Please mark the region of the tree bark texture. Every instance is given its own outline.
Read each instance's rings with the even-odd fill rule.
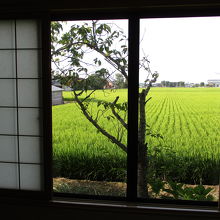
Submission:
[[[138,172],[137,189],[138,197],[142,198],[146,198],[148,197],[147,178],[147,144],[145,144],[146,132],[146,121],[145,106],[146,102],[145,101],[147,93],[147,90],[143,89],[141,93],[139,95],[139,123],[138,142]]]

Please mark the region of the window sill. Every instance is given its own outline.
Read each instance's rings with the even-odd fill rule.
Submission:
[[[157,214],[168,215],[199,216],[206,217],[204,216],[213,217],[220,217],[220,212],[217,207],[203,206],[193,206],[169,204],[138,203],[122,202],[106,201],[102,201],[83,199],[70,199],[58,198],[54,198],[50,203],[50,205],[58,207],[67,207],[81,209],[91,210],[98,211],[102,210],[103,211],[130,213],[145,214]]]
[[[53,200],[47,201],[24,199],[23,200],[19,199],[11,199],[5,200],[0,203],[3,213],[9,214],[8,210],[10,210],[10,215],[14,218],[21,215],[23,220],[28,219],[31,214],[35,213],[35,219],[44,219],[45,216],[50,219],[60,219],[60,216],[65,219],[72,218],[73,216],[77,219],[107,219],[146,219],[146,215],[149,220],[153,219],[174,220],[180,220],[184,219],[191,220],[197,219],[204,220],[210,219],[215,220],[220,219],[220,213],[217,207],[194,206],[159,204],[154,204],[150,203],[146,204],[140,203],[123,202],[103,201],[80,199],[74,199],[58,198],[54,197]],[[28,217],[28,218],[24,218],[24,214]]]

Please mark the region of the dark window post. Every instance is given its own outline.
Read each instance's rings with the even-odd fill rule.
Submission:
[[[129,51],[128,56],[129,54],[128,62],[129,60],[128,67],[128,124],[128,145],[127,166],[127,201],[135,201],[137,197],[137,174],[138,140],[138,101],[139,79],[139,17],[129,17],[129,45],[128,49]]]

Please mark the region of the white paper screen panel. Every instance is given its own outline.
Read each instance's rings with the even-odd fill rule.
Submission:
[[[20,167],[20,173],[21,185],[21,189],[26,190],[41,190],[41,166],[39,165],[25,164],[21,164]]]
[[[42,108],[41,95],[42,87],[41,58],[40,22],[36,20],[0,20],[0,123],[0,189],[34,190],[38,191],[42,190],[42,179],[43,175],[42,170],[43,165],[42,160],[42,126]]]
[[[0,23],[0,48],[4,48],[2,49],[8,48],[6,49],[14,48],[15,46],[15,31],[14,20],[1,20]]]
[[[41,130],[41,122],[40,111],[39,109],[29,108],[19,108],[19,115],[18,113],[19,121],[18,119],[19,127],[19,134],[23,135],[27,135],[32,136],[32,135],[36,136],[40,136]]]
[[[18,50],[17,53],[17,73],[19,78],[39,78],[41,75],[40,69],[40,65],[39,58],[41,54],[39,50],[34,50],[34,49],[32,50]]]
[[[0,182],[0,186],[1,188],[14,189],[19,189],[19,177],[18,164],[8,163],[0,163],[0,177],[1,175]]]
[[[11,50],[0,50],[0,77],[3,78],[15,78],[16,76],[16,63],[15,51]],[[2,41],[0,37],[0,42]],[[1,26],[0,27],[1,30]],[[2,47],[1,49],[3,49]],[[0,24],[1,25],[1,22]]]
[[[14,79],[1,79],[0,82],[0,106],[9,106],[11,107],[16,106],[16,80]]]
[[[17,135],[17,110],[14,108],[0,108],[0,134],[7,135]]]
[[[17,48],[38,48],[40,39],[39,38],[39,33],[38,22],[37,22],[34,20],[17,20],[16,23],[17,41]]]
[[[18,152],[17,137],[15,136],[0,136],[0,161],[3,162],[18,162]]]
[[[19,137],[19,142],[20,148],[19,146],[20,156],[20,162],[25,163],[34,163],[39,164],[37,163],[42,163],[42,151],[41,147],[42,143],[42,139],[39,137],[32,137],[23,136]]]
[[[37,79],[18,79],[18,105],[22,107],[37,107],[41,106],[40,98],[39,97],[39,93],[41,89],[41,80]]]

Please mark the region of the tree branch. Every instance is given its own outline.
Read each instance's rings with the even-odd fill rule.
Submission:
[[[146,104],[146,103],[152,99],[152,97],[149,97],[145,102],[145,106]]]
[[[75,98],[76,102],[77,102],[86,118],[94,125],[92,126],[95,126],[98,130],[99,131],[105,136],[112,142],[119,146],[123,151],[127,153],[127,147],[113,136],[110,134],[97,123],[88,113],[85,107],[81,101],[79,100],[77,95],[75,91],[74,92]]]
[[[113,114],[121,124],[122,124],[125,129],[128,129],[128,125],[127,124],[120,116],[115,110],[115,105],[119,98],[119,97],[118,95],[114,101],[110,106],[111,109]]]
[[[90,92],[90,94],[85,97],[81,102],[85,101],[85,100],[91,96],[96,90],[92,90],[94,91]]]

